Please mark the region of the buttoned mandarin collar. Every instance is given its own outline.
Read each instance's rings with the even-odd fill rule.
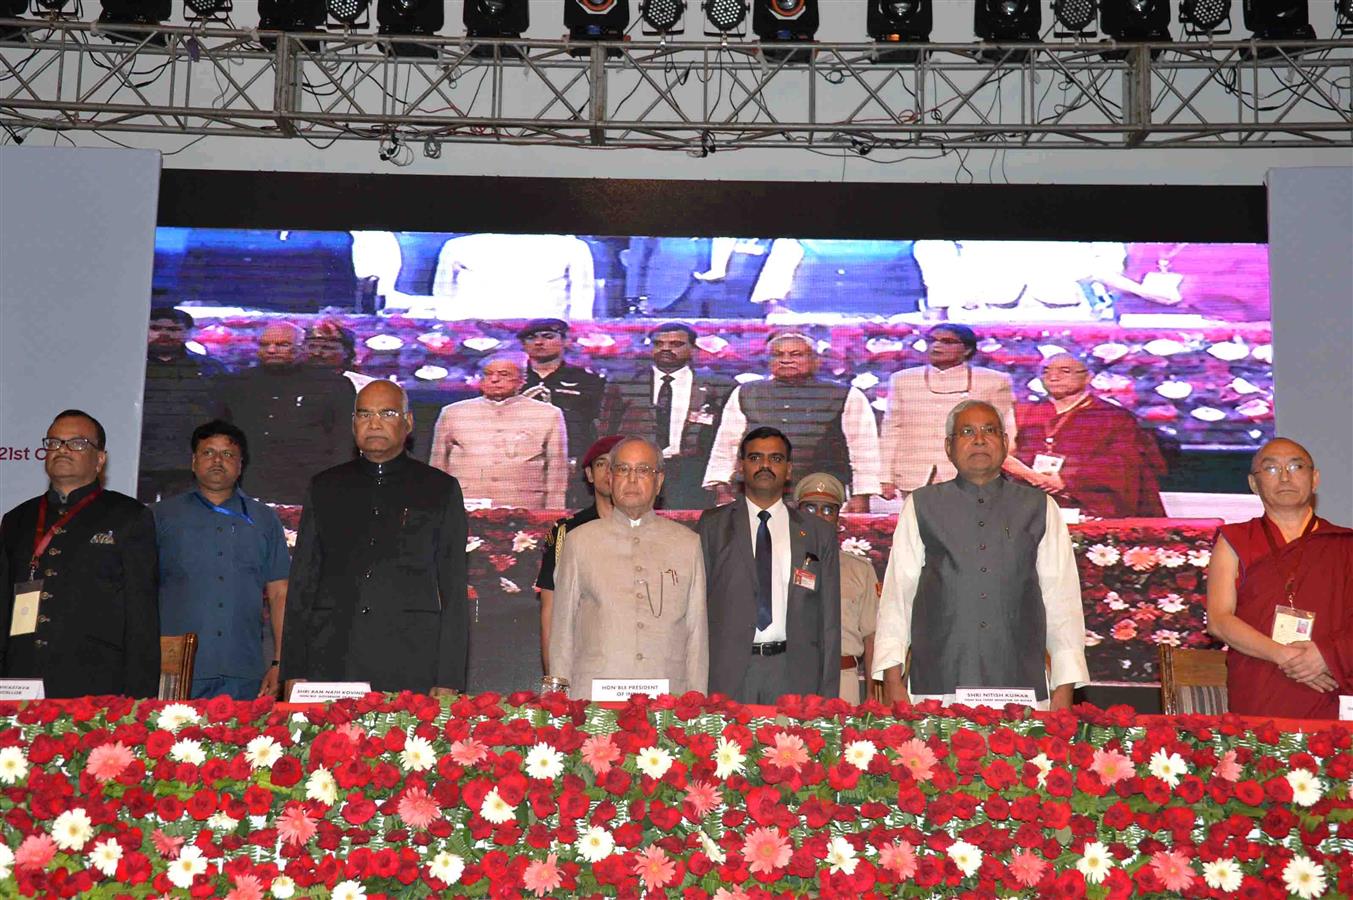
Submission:
[[[98,479],[86,485],[76,488],[63,498],[55,487],[50,486],[47,494],[49,502],[62,506],[69,505],[78,501],[99,487]]]
[[[363,456],[359,457],[359,463],[360,471],[369,476],[378,479],[388,477],[401,471],[406,465],[408,460],[406,453],[402,452],[399,455],[388,461],[381,463],[371,461]]]
[[[966,479],[960,474],[955,476],[955,484],[962,492],[980,501],[997,498],[1002,494],[1006,479],[1003,474],[984,485],[979,485]]]
[[[610,521],[616,524],[630,529],[644,526],[653,523],[657,518],[656,514],[651,508],[647,511],[637,520],[631,518],[625,513],[617,507],[613,507],[610,513]]]

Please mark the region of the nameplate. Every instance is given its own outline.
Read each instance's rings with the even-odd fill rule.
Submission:
[[[1071,525],[1079,524],[1082,519],[1081,510],[1078,508],[1073,508],[1059,507],[1059,511],[1064,524]]]
[[[955,694],[956,703],[974,707],[981,706],[1000,708],[1008,704],[1014,704],[1032,707],[1036,705],[1036,692],[1032,689],[996,687],[957,687]]]
[[[474,511],[485,510],[493,508],[495,504],[493,498],[464,498],[464,508],[468,511]]]
[[[1339,698],[1339,720],[1344,721],[1353,721],[1353,695],[1341,695]]]
[[[0,700],[6,701],[33,700],[45,699],[45,691],[42,679],[14,678],[10,679],[0,679]]]
[[[366,682],[301,682],[294,685],[288,702],[295,703],[317,703],[330,702],[335,700],[360,698],[371,691],[370,683]]]
[[[636,694],[644,694],[655,697],[669,692],[669,679],[592,679],[592,702],[623,701]]]

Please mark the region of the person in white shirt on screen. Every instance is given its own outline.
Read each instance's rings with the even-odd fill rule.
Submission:
[[[474,234],[448,239],[439,255],[432,290],[437,317],[444,319],[490,318],[495,319],[521,319],[552,317],[575,321],[594,319],[596,286],[592,251],[585,242],[571,235],[530,235]]]

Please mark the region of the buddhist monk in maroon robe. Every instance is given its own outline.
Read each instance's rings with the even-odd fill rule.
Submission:
[[[1005,468],[1051,494],[1060,506],[1080,509],[1084,515],[1105,518],[1165,516],[1159,490],[1159,477],[1165,473],[1166,465],[1153,436],[1142,428],[1130,412],[1089,393],[1089,370],[1071,354],[1058,354],[1045,360],[1041,375],[1050,400],[1016,407],[1017,437],[1015,454]]]
[[[1265,515],[1247,522],[1223,526],[1213,550],[1208,577],[1208,631],[1231,646],[1227,657],[1229,708],[1233,713],[1307,719],[1337,719],[1340,694],[1353,694],[1353,532],[1315,516],[1313,498],[1320,477],[1308,452],[1297,443],[1282,438],[1269,442],[1256,454],[1248,483],[1264,504]]]

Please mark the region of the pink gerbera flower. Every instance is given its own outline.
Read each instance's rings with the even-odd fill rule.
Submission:
[[[747,836],[742,851],[751,872],[769,874],[789,864],[792,854],[792,849],[788,840],[776,829],[760,827],[752,830]]]
[[[1135,769],[1131,760],[1119,751],[1098,749],[1094,752],[1091,770],[1097,774],[1106,786],[1111,786],[1118,781],[1130,777],[1135,774]]]
[[[1013,855],[1009,867],[1012,875],[1018,883],[1025,887],[1031,887],[1035,885],[1041,880],[1048,865],[1046,861],[1029,852],[1019,851]]]
[[[739,888],[730,889],[720,887],[713,896],[712,900],[750,900],[750,896],[745,892]]]
[[[913,778],[917,781],[925,781],[929,780],[938,761],[933,751],[921,740],[913,738],[900,745],[897,749],[897,758],[900,763],[911,771]]]
[[[264,900],[264,892],[262,884],[258,877],[248,874],[236,875],[233,889],[225,895],[225,900]]]
[[[690,803],[697,818],[702,818],[722,803],[722,795],[719,788],[706,782],[697,780],[689,783],[683,802]]]
[[[557,864],[557,854],[551,853],[544,861],[534,860],[528,864],[523,873],[523,879],[524,887],[539,897],[558,889],[562,883],[562,872]]]
[[[441,811],[436,801],[422,787],[414,787],[404,793],[399,801],[397,809],[398,815],[411,827],[417,829],[424,829],[441,816]]]
[[[15,863],[17,868],[41,870],[45,868],[55,855],[57,849],[54,841],[49,834],[33,834],[26,837],[15,853]]]
[[[581,747],[581,754],[584,762],[599,775],[607,773],[614,763],[620,759],[622,754],[609,735],[597,735],[588,738]]]
[[[317,830],[316,822],[310,817],[304,807],[297,804],[292,804],[287,807],[277,819],[277,831],[283,841],[299,845],[308,842]]]
[[[487,749],[477,740],[472,738],[464,740],[457,740],[450,747],[449,754],[456,763],[463,766],[473,766],[487,756]]]
[[[171,836],[164,833],[161,829],[157,828],[151,835],[152,843],[158,853],[163,857],[170,860],[177,858],[181,849],[185,842],[185,838],[180,836]]]
[[[765,752],[766,759],[772,764],[780,768],[796,771],[808,762],[809,757],[803,739],[796,735],[781,733],[776,733],[774,746]]]
[[[1186,890],[1194,882],[1196,875],[1187,856],[1177,850],[1168,851],[1160,850],[1152,855],[1150,864],[1154,872],[1168,890],[1177,892]]]
[[[101,783],[115,779],[130,765],[134,758],[133,752],[121,743],[100,745],[92,750],[86,764],[85,770]]]
[[[635,872],[648,890],[660,889],[675,878],[675,864],[660,847],[651,845],[636,853]]]
[[[914,874],[917,867],[917,861],[913,846],[905,841],[900,841],[881,848],[879,854],[879,860],[880,866],[893,872],[899,880],[910,879]]]

